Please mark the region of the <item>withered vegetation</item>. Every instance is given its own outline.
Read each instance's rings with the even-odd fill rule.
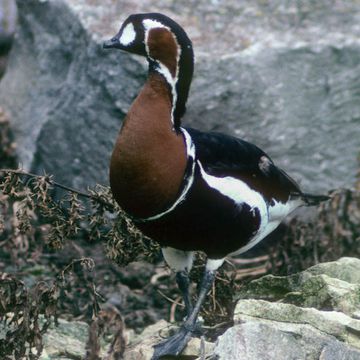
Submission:
[[[0,339],[0,353],[3,359],[36,359],[40,356],[43,349],[42,337],[53,320],[56,324],[58,319],[57,304],[60,293],[66,282],[66,277],[67,273],[77,262],[87,269],[91,269],[94,265],[92,259],[84,258],[72,261],[65,269],[58,274],[55,280],[50,283],[39,281],[33,287],[29,288],[14,275],[1,273],[0,284],[0,319],[5,329],[7,330],[4,338]],[[94,304],[96,304],[96,299],[94,296]]]
[[[13,135],[11,131],[9,121],[9,117],[5,111],[0,107],[0,163],[2,167],[16,167],[16,158],[15,153],[16,147]]]
[[[271,253],[271,265],[273,272],[284,275],[305,269],[317,263],[335,260],[342,256],[360,257],[360,194],[359,181],[354,189],[338,189],[330,192],[331,200],[323,203],[318,207],[316,216],[311,222],[305,222],[297,218],[293,218],[290,223],[281,242],[273,247]]]
[[[146,297],[143,306],[153,306],[171,321],[181,320],[184,315],[180,296],[175,284],[174,276],[169,270],[157,265],[141,273],[137,267],[123,272],[119,270],[134,261],[159,262],[159,246],[141,234],[132,221],[113,200],[109,188],[99,185],[85,192],[72,189],[56,182],[52,176],[47,174],[39,175],[16,169],[15,146],[6,116],[0,110],[0,168],[0,212],[0,334],[0,359],[38,359],[43,348],[43,337],[52,322],[56,324],[58,317],[86,320],[90,326],[88,342],[84,348],[83,360],[121,359],[125,348],[124,323],[138,331],[148,324],[158,320],[151,313],[137,309],[138,302],[122,314],[108,301],[112,291],[118,291],[117,283],[121,282],[135,291],[131,301],[140,293]],[[245,258],[229,260],[220,270],[212,290],[202,311],[207,336],[212,340],[231,325],[235,294],[244,282],[267,273],[285,274],[302,270],[319,262],[334,260],[342,256],[360,256],[360,180],[353,189],[339,189],[331,192],[331,200],[322,204],[309,222],[295,217],[274,236],[276,241],[267,241]],[[191,276],[195,283],[199,282],[203,270],[204,256],[200,254],[197,258]],[[100,356],[100,338],[109,334],[113,336],[106,357]],[[95,276],[96,268],[110,266],[113,286],[104,285],[108,273]],[[118,267],[113,265],[98,254],[98,245],[104,246],[107,255]],[[197,292],[193,287],[195,301]]]
[[[80,235],[94,242],[100,240],[106,245],[109,257],[122,266],[141,257],[152,259],[158,247],[149,239],[144,237],[134,225],[131,220],[118,206],[112,197],[109,188],[99,185],[85,193],[70,188],[55,182],[51,176],[46,174],[40,176],[18,169],[1,169],[0,197],[2,209],[1,213],[2,247],[7,248],[14,261],[19,258],[19,252],[27,253],[31,243],[45,245],[53,249],[60,249],[64,246],[64,242],[69,239],[77,239]],[[58,200],[54,199],[51,194],[54,187],[59,187],[66,191],[65,195]]]
[[[159,247],[149,239],[145,239],[128,218],[113,201],[108,188],[100,186],[83,193],[57,183],[48,175],[38,176],[21,170],[3,169],[0,174],[0,252],[9,257],[10,263],[21,267],[25,264],[36,264],[46,249],[61,250],[67,241],[85,238],[94,243],[101,241],[105,244],[108,256],[120,265],[125,265],[141,257],[154,258]],[[74,274],[74,267],[80,264],[90,271],[94,264],[92,259],[84,258],[70,262],[54,280],[47,283],[42,281],[29,288],[13,274],[1,273],[0,291],[0,320],[6,325],[11,325],[4,339],[0,339],[0,355],[5,356],[13,356],[17,359],[24,358],[37,359],[42,350],[42,337],[52,318],[56,323],[61,295],[70,296],[72,301],[79,301],[70,293],[75,284],[66,281],[65,274],[69,271]],[[106,326],[103,317],[99,316],[98,296],[95,284],[88,280],[84,272],[78,271],[82,279],[82,297],[86,298],[90,303],[77,306],[88,314],[88,318],[95,318],[89,335],[92,339],[88,348],[86,358],[91,359],[99,359],[98,348],[93,340],[96,333],[99,338]],[[111,348],[114,358],[120,358],[124,347],[122,333],[118,329]],[[65,194],[57,201],[51,194],[55,186],[65,190]],[[40,327],[39,321],[40,315],[46,320]]]
[[[106,334],[112,334],[112,340],[107,354],[104,360],[112,360],[121,359],[125,350],[126,344],[124,330],[124,322],[121,315],[117,309],[113,306],[102,309],[98,314],[98,315],[91,324],[90,328],[88,341],[86,345],[86,353],[85,360],[103,360],[100,356],[100,338]]]

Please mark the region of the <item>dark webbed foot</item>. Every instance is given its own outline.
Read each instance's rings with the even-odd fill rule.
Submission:
[[[162,342],[154,346],[154,353],[151,360],[156,360],[161,359],[162,356],[169,355],[179,355],[183,350],[193,335],[193,330],[185,327],[181,327],[179,331],[174,335]],[[194,328],[195,331],[195,325]]]
[[[197,320],[198,315],[202,304],[204,300],[209,289],[210,289],[215,277],[215,271],[206,269],[200,286],[199,294],[198,299],[195,305],[192,309],[185,322],[180,329],[179,332],[159,344],[154,346],[154,352],[153,356],[151,360],[159,360],[162,356],[169,355],[177,355],[181,353],[193,335],[198,331]]]

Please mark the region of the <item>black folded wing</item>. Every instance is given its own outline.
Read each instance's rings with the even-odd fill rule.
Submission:
[[[296,182],[282,170],[276,166],[266,153],[256,146],[246,141],[230,136],[214,132],[203,132],[190,128],[186,128],[192,139],[195,145],[196,151],[196,157],[201,163],[204,169],[207,173],[216,177],[233,177],[243,181],[251,188],[262,194],[266,201],[270,204],[275,200],[284,203],[289,199],[290,195],[301,196],[302,192]]]

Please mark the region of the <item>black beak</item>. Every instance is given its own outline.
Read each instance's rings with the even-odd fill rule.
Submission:
[[[111,38],[113,39],[108,40],[103,43],[103,47],[104,49],[115,48],[122,49],[122,47],[120,43],[118,38],[116,37]]]

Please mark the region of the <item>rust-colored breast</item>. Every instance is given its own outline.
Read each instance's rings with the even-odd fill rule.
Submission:
[[[168,86],[160,75],[152,74],[131,107],[125,120],[115,145],[111,159],[110,170],[110,183],[113,194],[120,206],[130,214],[136,217],[147,217],[161,212],[176,199],[183,179],[187,160],[185,143],[181,134],[177,134],[172,128],[171,117],[171,103]]]

